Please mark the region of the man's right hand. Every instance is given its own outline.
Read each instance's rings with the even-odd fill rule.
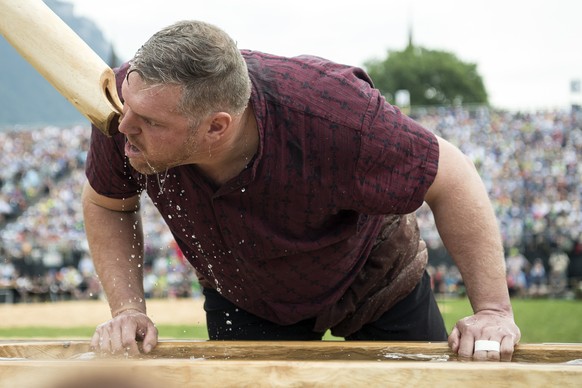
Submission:
[[[141,354],[137,341],[142,341],[142,348],[144,353],[148,353],[157,345],[158,339],[158,331],[154,324],[148,316],[142,312],[137,310],[126,310],[110,320],[99,325],[96,330],[91,340],[91,347],[94,352],[105,354],[135,356]]]

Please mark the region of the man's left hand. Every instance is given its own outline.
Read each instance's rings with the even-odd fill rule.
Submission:
[[[520,331],[511,315],[501,315],[498,311],[483,310],[474,315],[462,319],[457,322],[450,335],[448,341],[450,348],[462,358],[484,361],[484,360],[497,361],[511,361],[515,346],[519,341],[521,337]]]

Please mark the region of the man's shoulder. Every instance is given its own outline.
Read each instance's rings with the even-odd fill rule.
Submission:
[[[378,93],[374,88],[371,80],[365,71],[360,68],[341,64],[319,57],[311,55],[304,55],[293,57],[285,57],[254,51],[242,50],[242,54],[246,61],[255,90],[263,101],[324,118],[336,122],[341,122],[350,126],[361,126],[362,117],[368,109],[373,96]]]
[[[240,50],[243,56],[251,74],[255,72],[267,73],[271,75],[280,75],[283,80],[301,80],[302,77],[306,80],[331,81],[336,81],[345,86],[352,83],[364,83],[373,86],[372,81],[366,72],[359,67],[343,64],[314,55],[303,55],[288,57],[270,54],[258,51],[244,50]]]

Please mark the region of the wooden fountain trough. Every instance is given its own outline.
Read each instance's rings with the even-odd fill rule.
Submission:
[[[522,344],[517,347],[512,363],[459,361],[445,343],[405,342],[354,342],[332,341],[312,342],[198,341],[161,341],[156,349],[149,355],[131,359],[120,356],[116,358],[98,357],[90,351],[88,341],[0,342],[0,388],[109,388],[244,387],[322,386],[327,387],[423,386],[502,387],[582,387],[582,344]]]

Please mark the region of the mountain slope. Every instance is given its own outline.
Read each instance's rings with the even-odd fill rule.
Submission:
[[[54,125],[65,126],[81,123],[86,124],[87,120],[63,97],[27,62],[20,55],[4,38],[0,36],[0,128],[18,126],[31,127],[45,125]],[[88,19],[76,16],[72,4],[59,0],[45,0],[45,3],[79,35],[104,61],[109,62],[109,58],[114,58],[113,50],[95,23]]]

